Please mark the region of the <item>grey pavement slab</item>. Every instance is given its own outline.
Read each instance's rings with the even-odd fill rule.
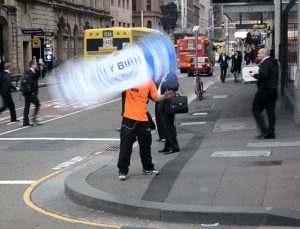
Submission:
[[[190,110],[188,114],[177,115],[176,121],[178,136],[181,152],[173,155],[163,155],[156,152],[164,145],[155,141],[158,137],[155,132],[153,137],[152,154],[155,165],[162,173],[158,176],[144,176],[140,174],[142,170],[137,146],[133,152],[129,175],[129,179],[124,182],[118,181],[116,164],[118,153],[115,152],[113,159],[103,167],[86,168],[68,177],[65,182],[65,193],[76,201],[93,208],[111,211],[122,214],[164,221],[203,223],[211,224],[215,223],[241,225],[295,225],[300,226],[300,168],[300,147],[298,143],[291,146],[279,146],[270,142],[295,142],[300,141],[300,128],[294,125],[291,115],[285,106],[283,98],[279,97],[277,109],[277,138],[270,140],[256,140],[257,131],[251,113],[251,103],[257,87],[253,84],[237,84],[230,80],[223,84],[219,82],[207,89],[207,97],[202,101],[194,100],[190,105]],[[259,155],[227,157],[211,157],[212,154],[221,151],[270,151],[270,155]],[[202,125],[191,125],[181,126],[180,124],[189,122],[207,122]],[[196,112],[207,112],[207,115],[191,115]],[[263,147],[258,146],[260,142],[268,144]],[[248,143],[258,143],[252,146]]]

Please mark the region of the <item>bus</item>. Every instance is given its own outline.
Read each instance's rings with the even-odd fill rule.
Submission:
[[[84,35],[84,57],[94,57],[102,55],[106,55],[118,50],[124,49],[132,44],[142,37],[149,33],[158,32],[157,30],[141,27],[126,28],[120,27],[113,27],[111,28],[103,28],[91,29],[85,30]]]
[[[188,65],[190,62],[191,58],[196,56],[196,40],[194,36],[190,36],[190,37],[187,36],[182,39],[178,39],[176,42],[177,46],[177,61],[178,67],[180,70],[180,72],[186,72],[187,70]],[[212,45],[210,41],[208,39],[199,36],[198,39],[198,57],[208,57],[212,64],[214,65],[215,61],[214,57],[214,53],[212,49]]]

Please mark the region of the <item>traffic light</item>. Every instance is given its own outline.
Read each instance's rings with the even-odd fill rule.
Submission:
[[[170,3],[166,5],[162,5],[160,6],[162,14],[162,16],[161,21],[164,28],[168,30],[169,28],[174,29],[176,26],[176,24],[178,17],[177,5],[173,2]]]
[[[224,28],[225,26],[225,24],[222,20],[221,25],[221,27]]]

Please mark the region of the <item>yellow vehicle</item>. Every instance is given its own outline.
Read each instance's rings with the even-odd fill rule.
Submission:
[[[85,30],[84,35],[84,57],[90,57],[109,54],[115,51],[123,49],[129,46],[135,42],[140,38],[150,33],[158,32],[157,30],[141,27],[126,28],[118,27],[114,27],[110,28],[102,28]]]

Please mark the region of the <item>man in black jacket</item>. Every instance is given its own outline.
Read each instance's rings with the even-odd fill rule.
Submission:
[[[170,114],[165,111],[166,102],[165,100],[160,102],[159,109],[160,114],[164,132],[165,132],[166,136],[166,141],[165,141],[163,149],[159,150],[160,153],[169,154],[176,153],[180,151],[179,145],[177,139],[177,133],[175,125],[175,114]],[[168,72],[163,80],[161,84],[161,94],[163,94],[167,91],[171,91],[176,92],[178,89],[179,84],[178,83],[178,78],[176,74],[172,72]]]
[[[276,101],[278,97],[278,94],[279,70],[277,61],[269,56],[267,48],[263,48],[258,51],[257,59],[260,61],[259,66],[259,73],[251,73],[249,74],[259,81],[257,81],[258,90],[255,95],[252,107],[252,112],[258,127],[260,134],[256,138],[275,139],[275,124],[276,118],[275,113]],[[262,113],[265,108],[267,113],[269,124],[270,125],[266,126]]]
[[[37,98],[38,92],[38,75],[36,71],[36,70],[38,66],[36,61],[32,60],[29,65],[30,65],[29,69],[25,71],[25,76],[27,77],[30,90],[28,91],[23,91],[23,95],[25,99],[25,102],[23,118],[23,126],[28,126],[39,125],[36,120],[37,115],[39,110],[40,104],[38,97]],[[30,104],[33,103],[35,107],[35,108],[32,120],[32,124],[29,123],[29,117]]]
[[[0,109],[0,113],[1,113],[7,108],[9,108],[11,119],[10,121],[13,122],[19,121],[16,116],[15,104],[14,103],[11,94],[11,90],[17,90],[15,86],[11,83],[11,71],[10,73],[11,64],[9,63],[5,63],[3,67],[4,69],[3,73],[1,73],[1,86],[0,90],[2,99],[3,101],[3,105]]]
[[[223,52],[220,56],[219,58],[220,70],[220,74],[221,72],[220,77],[221,80],[224,84],[226,76],[228,67],[228,62],[230,59],[230,58],[226,53],[224,50]]]

